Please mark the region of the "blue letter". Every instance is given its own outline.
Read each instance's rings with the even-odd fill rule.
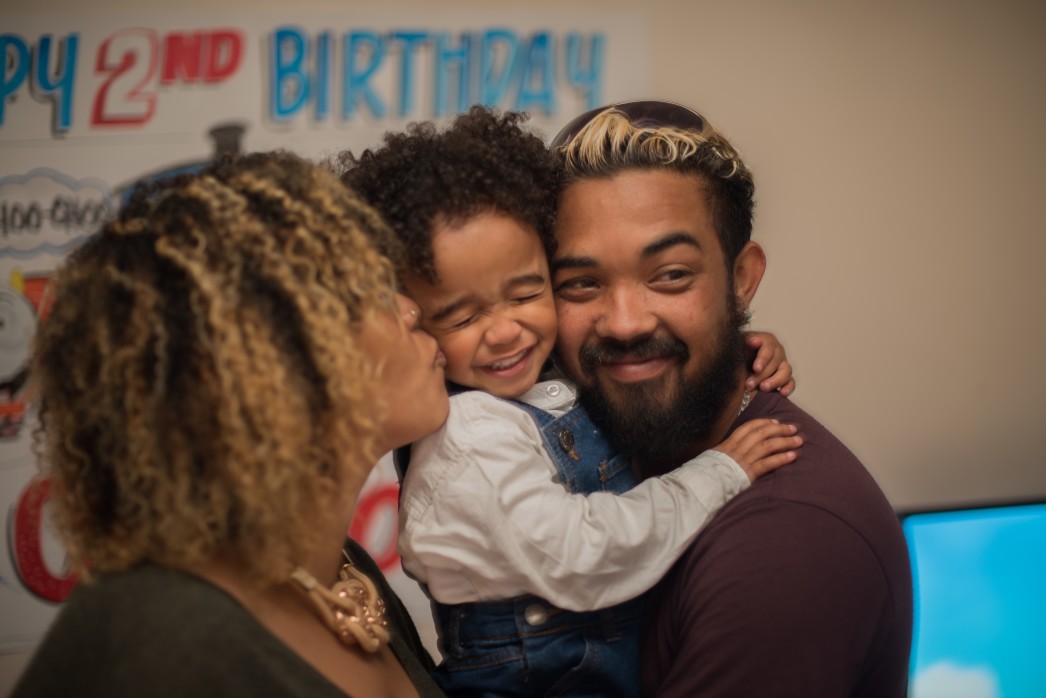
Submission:
[[[50,98],[54,105],[54,113],[52,127],[53,133],[64,133],[70,129],[77,53],[78,35],[73,33],[59,43],[55,63],[55,69],[51,71],[51,35],[45,35],[41,37],[38,48],[33,92],[42,97]],[[52,81],[52,72],[56,78]]]
[[[426,43],[430,36],[423,32],[412,32],[398,31],[392,33],[391,38],[403,42],[399,103],[398,114],[402,116],[412,111],[413,107],[413,61],[414,47]]]
[[[342,118],[347,119],[355,115],[357,95],[361,95],[375,116],[380,118],[385,116],[387,109],[368,82],[380,65],[385,55],[385,46],[378,34],[371,32],[351,32],[343,37],[344,54],[343,59],[343,77]],[[356,69],[356,55],[361,48],[370,50],[370,60],[368,65],[360,70]]]
[[[493,29],[485,32],[482,39],[480,58],[480,89],[479,102],[488,106],[497,106],[507,90],[510,79],[518,70],[517,62],[518,46],[519,41],[514,32],[507,30],[497,30]],[[499,75],[496,71],[496,57],[497,43],[503,43],[506,54],[503,67]]]
[[[321,32],[317,38],[316,49],[315,78],[314,88],[315,96],[315,119],[322,122],[329,114],[330,73],[329,68],[331,36],[329,32]]]
[[[24,83],[29,70],[30,60],[30,52],[28,46],[18,36],[10,34],[0,35],[0,60],[3,60],[3,72],[0,78],[0,127],[4,122],[4,109],[9,96],[13,95]],[[8,66],[13,66],[13,70],[9,75]],[[13,49],[14,56],[10,55]]]
[[[581,89],[585,95],[586,105],[585,109],[594,109],[603,103],[602,94],[602,77],[604,38],[602,34],[593,34],[590,41],[589,57],[586,71],[582,66],[582,51],[584,39],[579,33],[570,33],[567,39],[567,50],[566,73],[567,80],[570,85]]]
[[[527,50],[523,65],[523,71],[519,92],[514,109],[519,110],[526,110],[533,104],[541,107],[545,114],[555,113],[554,74],[554,47],[550,43],[549,32],[541,32],[534,35]]]
[[[455,71],[458,89],[456,110],[463,113],[471,103],[470,85],[470,63],[471,35],[462,33],[460,46],[454,49],[450,44],[450,37],[445,33],[439,33],[437,39],[434,66],[435,81],[434,96],[434,116],[439,117],[445,115],[448,110],[451,71]]]
[[[294,28],[279,28],[273,35],[271,46],[271,68],[273,79],[271,83],[270,104],[270,117],[277,121],[289,118],[303,107],[309,96],[309,79],[303,67],[307,44],[304,34],[301,30]]]

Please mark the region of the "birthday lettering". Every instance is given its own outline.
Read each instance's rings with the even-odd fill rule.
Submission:
[[[400,117],[439,117],[476,103],[516,110],[538,111],[554,115],[563,92],[577,93],[591,109],[602,102],[604,35],[571,33],[561,36],[543,30],[526,36],[509,29],[492,28],[483,31],[459,33],[397,30],[386,32],[353,29],[338,36],[328,30],[311,35],[294,26],[282,26],[273,32],[268,43],[269,91],[269,117],[276,122],[288,121],[308,109],[316,121],[329,120],[335,107],[340,120],[352,120],[365,114],[378,119],[394,114]],[[427,73],[432,77],[432,94],[421,95],[419,75]]]

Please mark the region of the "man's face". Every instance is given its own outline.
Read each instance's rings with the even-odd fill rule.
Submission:
[[[641,458],[658,458],[679,453],[687,444],[707,438],[740,386],[740,368],[744,353],[740,313],[700,178],[662,170],[624,171],[609,179],[580,180],[566,189],[559,203],[557,229],[558,248],[552,263],[559,327],[558,356],[562,368],[580,385],[583,402],[620,450]]]

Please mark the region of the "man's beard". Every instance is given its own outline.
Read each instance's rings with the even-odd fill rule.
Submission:
[[[596,369],[600,363],[627,355],[636,358],[676,358],[682,367],[689,360],[690,352],[684,343],[674,336],[646,337],[627,343],[611,338],[583,345],[579,357],[582,372],[593,381],[590,387],[579,385],[579,398],[592,418],[619,452],[642,461],[664,459],[681,453],[690,444],[708,439],[738,387],[738,370],[745,363],[748,352],[742,330],[746,320],[732,292],[727,297],[728,309],[709,348],[712,352],[700,367],[697,375],[677,382],[674,372],[668,372],[656,382],[616,383],[609,389]]]

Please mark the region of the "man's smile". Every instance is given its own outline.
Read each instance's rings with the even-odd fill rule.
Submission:
[[[624,356],[613,360],[601,362],[598,369],[617,382],[626,383],[640,382],[657,378],[667,371],[671,364],[676,361],[676,357],[653,357],[645,358]]]

